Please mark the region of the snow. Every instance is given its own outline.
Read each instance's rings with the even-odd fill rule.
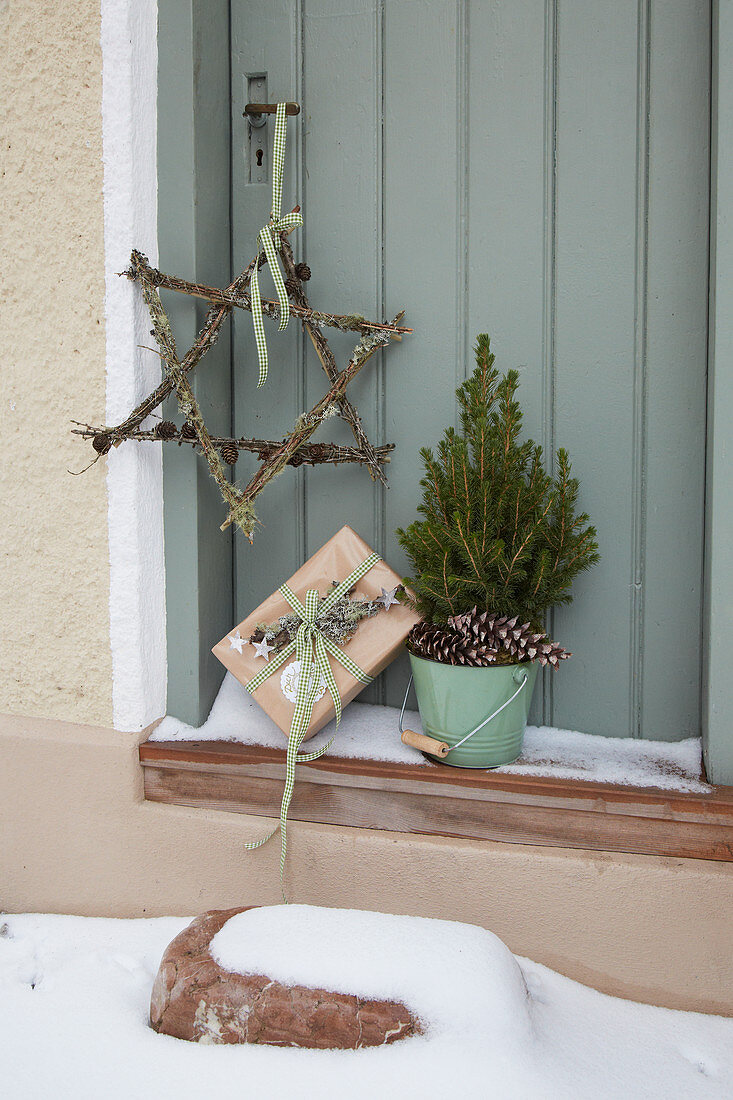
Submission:
[[[547,776],[707,794],[713,789],[700,779],[702,763],[700,738],[691,738],[676,742],[661,742],[607,737],[556,728],[528,726],[523,751],[518,762],[494,770],[502,774]],[[152,741],[218,740],[282,748],[286,745],[284,735],[237,680],[228,672],[204,726],[196,728],[170,716],[165,717],[152,734]],[[308,742],[308,752],[320,748],[335,734],[334,744],[328,752],[331,756],[433,766],[421,753],[401,743],[398,729],[399,709],[353,702],[344,710],[338,732],[334,721]],[[422,728],[417,712],[407,711],[404,720],[405,727],[421,732]]]
[[[628,738],[613,738],[541,726],[527,728],[521,757],[513,764],[495,770],[506,774],[550,776],[557,778],[593,780],[610,783],[708,794],[713,789],[700,779],[702,768],[701,738],[690,738],[676,742],[661,742]]]
[[[427,1034],[386,1047],[354,1052],[192,1044],[154,1033],[146,1024],[151,986],[164,946],[188,923],[185,919],[119,920],[40,915],[7,916],[0,937],[0,1094],[14,1100],[127,1100],[168,1095],[185,1100],[202,1096],[362,1098],[423,1098],[571,1100],[670,1100],[722,1100],[733,1095],[733,1020],[640,1005],[601,995],[526,959],[515,958],[493,934],[461,923],[299,906],[267,908],[230,919],[211,947],[231,966],[342,987],[353,979],[363,991],[395,994],[424,1013]]]
[[[478,1039],[490,1029],[495,1039],[503,1032],[503,1042],[528,1044],[530,1036],[527,990],[521,970],[513,955],[495,935],[481,928],[449,921],[299,905],[257,908],[232,917],[212,939],[211,954],[224,969],[240,973],[263,974],[286,985],[301,985],[372,998],[402,1000],[429,1028],[431,1037],[474,1034]],[[358,936],[358,950],[354,950],[354,933]]]
[[[196,728],[170,716],[164,718],[151,735],[151,740],[220,740],[259,745],[281,749],[287,744],[282,732],[231,673],[227,673],[206,722],[200,727]],[[321,747],[336,733],[336,738],[329,753],[335,756],[407,763],[426,764],[421,752],[402,744],[398,730],[399,710],[353,702],[344,709],[338,731],[334,721],[308,741],[306,751],[313,751]],[[421,729],[418,715],[407,711],[404,725],[414,729]]]

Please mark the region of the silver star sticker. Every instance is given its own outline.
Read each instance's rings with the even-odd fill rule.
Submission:
[[[267,661],[269,661],[269,654],[274,651],[275,647],[269,645],[265,637],[261,642],[253,642],[253,647],[257,656],[262,657]]]
[[[381,591],[382,595],[378,598],[378,602],[382,603],[385,609],[389,609],[390,605],[398,605],[399,601],[396,599],[396,595],[399,586],[398,586],[390,590],[385,590],[382,586]]]
[[[236,650],[241,655],[243,646],[249,644],[248,640],[242,638],[238,629],[233,636],[227,636],[230,643],[230,650]]]

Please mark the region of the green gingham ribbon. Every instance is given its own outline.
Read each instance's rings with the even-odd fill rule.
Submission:
[[[260,847],[280,830],[281,834],[281,858],[280,863],[281,885],[283,881],[287,844],[287,817],[295,783],[295,766],[318,758],[327,752],[334,738],[319,750],[305,754],[298,752],[307,733],[322,677],[330,694],[336,714],[337,728],[341,717],[341,700],[328,656],[332,656],[356,679],[366,685],[372,679],[334,642],[320,631],[316,623],[317,617],[327,611],[353,587],[380,560],[380,555],[373,553],[319,603],[319,592],[312,588],[305,593],[305,606],[285,583],[278,589],[302,621],[294,641],[290,643],[262,668],[245,686],[251,694],[294,653],[301,664],[295,707],[290,727],[286,759],[286,781],[282,800],[279,824],[262,840],[246,843],[245,847],[250,850]]]
[[[258,261],[261,248],[265,253],[278,296],[280,317],[279,330],[284,330],[288,323],[290,313],[288,297],[278,259],[280,244],[279,233],[303,224],[302,215],[296,211],[282,216],[282,181],[286,140],[286,103],[278,103],[277,108],[273,155],[272,208],[269,222],[258,234]],[[268,356],[262,314],[262,304],[259,286],[258,262],[255,263],[250,284],[252,318],[258,353],[259,367],[258,387],[263,385],[266,380],[268,371]]]

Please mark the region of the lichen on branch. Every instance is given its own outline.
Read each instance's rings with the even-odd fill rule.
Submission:
[[[385,606],[381,599],[369,600],[353,598],[353,590],[325,611],[317,614],[315,624],[319,631],[339,646],[346,645],[356,631],[360,621],[374,616],[383,610]],[[276,622],[268,624],[259,624],[249,639],[252,643],[266,640],[278,652],[294,640],[303,620],[293,611],[278,618]]]

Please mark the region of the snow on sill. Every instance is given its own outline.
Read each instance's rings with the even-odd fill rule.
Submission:
[[[712,788],[700,778],[702,773],[701,741],[698,737],[676,742],[660,742],[608,737],[555,728],[529,726],[526,732],[522,756],[514,763],[494,770],[501,774],[589,781],[694,793],[710,793]],[[208,718],[198,729],[170,716],[165,717],[151,736],[150,741],[216,740],[278,748],[285,748],[285,736],[233,676],[227,673]],[[315,750],[336,734],[329,756],[372,760],[435,767],[419,752],[401,743],[398,730],[398,709],[352,702],[344,711],[338,732],[333,722],[308,742],[308,751]],[[420,718],[416,712],[406,712],[405,726],[421,732]]]

